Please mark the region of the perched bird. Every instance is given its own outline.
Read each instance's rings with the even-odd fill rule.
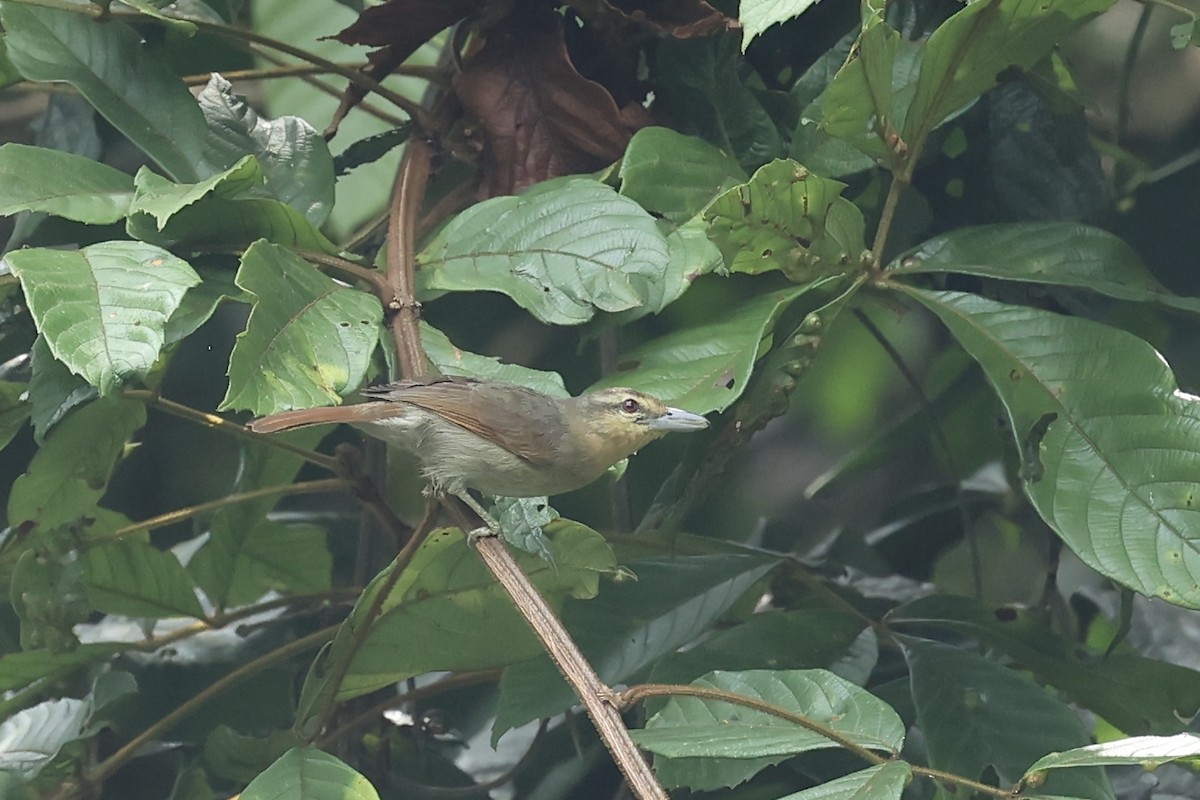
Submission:
[[[667,406],[656,398],[628,388],[610,388],[570,398],[555,398],[522,386],[495,381],[453,377],[441,377],[418,381],[406,380],[362,390],[367,402],[345,406],[287,411],[256,419],[248,426],[259,434],[318,424],[348,423],[383,441],[415,454],[435,490],[465,498],[467,487],[497,496],[524,497],[561,494],[584,486],[598,479],[610,466],[668,432],[700,430],[709,427],[705,417]]]

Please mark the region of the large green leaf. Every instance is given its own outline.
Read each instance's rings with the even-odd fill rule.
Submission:
[[[444,333],[425,322],[421,322],[422,345],[431,362],[444,374],[498,380],[525,386],[555,397],[569,397],[561,376],[556,373],[537,370],[515,364],[506,363],[497,358],[478,355],[457,348]]]
[[[629,566],[639,579],[607,585],[597,600],[570,603],[564,608],[563,620],[601,679],[611,684],[624,682],[662,657],[697,638],[775,564],[756,556],[728,555],[634,561]],[[503,676],[493,738],[498,739],[506,730],[536,719],[559,713],[577,702],[574,693],[545,654],[508,668]]]
[[[136,190],[130,209],[131,227],[135,230],[146,224],[137,218],[143,215],[151,217],[155,230],[162,232],[173,216],[209,196],[230,198],[242,195],[262,185],[264,181],[263,171],[259,162],[253,155],[244,155],[224,170],[193,183],[179,183],[164,178],[144,167],[140,169],[134,179]]]
[[[0,215],[9,215],[22,211],[39,211],[90,224],[112,224],[123,218],[127,212],[133,190],[132,179],[126,174],[91,159],[65,152],[11,143],[0,146]]]
[[[591,388],[629,385],[652,394],[695,413],[723,410],[735,402],[745,388],[758,358],[770,345],[773,326],[781,311],[807,291],[831,283],[833,278],[806,285],[769,292],[748,301],[726,313],[716,321],[676,331],[646,344],[623,356],[619,362],[619,371],[607,376]]]
[[[870,767],[800,792],[784,796],[781,800],[899,800],[912,775],[911,765],[907,762],[896,760]]]
[[[265,178],[264,193],[296,209],[315,227],[326,221],[334,202],[333,160],[323,136],[303,119],[295,116],[285,116],[275,120],[264,120],[239,96],[234,93],[228,81],[215,72],[197,98],[209,127],[206,139],[206,157],[216,168],[230,168],[248,153],[254,155],[261,166]]]
[[[720,248],[730,271],[756,274],[778,269],[793,281],[800,282],[831,275],[847,273],[857,268],[865,248],[865,224],[861,211],[840,195],[846,184],[817,176],[793,160],[775,160],[756,171],[749,181],[722,194],[704,211],[704,218],[709,224],[709,236]]]
[[[920,598],[889,613],[888,623],[898,628],[912,624],[926,630],[931,624],[966,633],[1004,652],[1038,677],[1127,734],[1180,732],[1200,711],[1200,671],[1119,651],[1105,655],[1089,651],[1055,633],[1036,613],[1014,608],[994,608],[972,598],[943,596]]]
[[[682,223],[701,211],[721,192],[746,180],[746,175],[735,159],[699,138],[682,134],[667,128],[649,127],[639,131],[631,138],[619,167],[620,193],[636,201],[645,209],[676,223]]]
[[[732,703],[689,697],[673,698],[647,721],[645,729],[632,732],[640,747],[669,758],[752,759],[764,766],[763,758],[778,761],[810,750],[834,748],[839,745],[827,736],[780,717]],[[714,672],[691,683],[697,688],[726,691],[768,704],[822,725],[863,747],[898,754],[905,737],[905,725],[891,707],[864,690],[825,670],[770,671],[753,670],[742,672]]]
[[[1082,224],[1066,222],[1035,222],[965,227],[931,239],[894,261],[890,269],[892,274],[931,273],[969,274],[981,277],[1084,289],[1123,300],[1154,303],[1195,313],[1200,311],[1200,299],[1177,296],[1158,281],[1128,244],[1106,231]]]
[[[246,251],[235,282],[256,298],[245,332],[239,335],[229,362],[230,385],[220,408],[245,408],[257,414],[335,403],[362,383],[377,340],[383,312],[377,297],[336,283],[297,256],[276,245],[259,240]]]
[[[928,40],[919,78],[904,127],[903,139],[911,146],[921,144],[929,132],[951,114],[994,86],[999,74],[1013,65],[1027,69],[1047,55],[1066,33],[1112,5],[1115,0],[980,0],[966,6],[937,28]]]
[[[1088,744],[1089,737],[1075,712],[1025,675],[999,665],[969,651],[937,643],[905,639],[904,647],[910,670],[913,699],[931,765],[976,780],[991,766],[1004,787],[1018,782],[1027,768],[1045,753]],[[1094,800],[1112,800],[1113,793],[1102,771],[1094,769],[1061,774],[1046,787],[1047,792]]]
[[[970,294],[924,291],[896,285],[938,316],[964,348],[980,363],[1006,407],[1023,461],[1023,486],[1043,518],[1090,567],[1138,592],[1200,609],[1200,500],[1194,479],[1200,472],[1200,403],[1179,391],[1168,365],[1147,343],[1129,334],[1097,323],[1025,307],[1005,305]]]
[[[51,431],[23,474],[13,484],[8,505],[8,523],[15,528],[31,522],[47,528],[67,523],[91,511],[106,489],[110,475],[130,436],[145,423],[145,407],[133,401],[102,398],[75,411]]]
[[[195,180],[211,171],[203,162],[205,122],[197,104],[181,80],[171,70],[128,26],[112,20],[102,24],[81,13],[36,7],[16,2],[4,2],[0,8],[9,58],[25,77],[33,81],[66,82],[75,87],[104,117],[178,181]]]
[[[579,177],[545,181],[519,196],[496,197],[473,206],[455,217],[418,256],[423,291],[497,291],[506,294],[545,323],[564,325],[580,324],[591,318],[597,310],[620,311],[642,306],[655,284],[662,280],[670,257],[666,241],[651,216],[637,204],[596,181]]]
[[[379,800],[379,795],[367,779],[336,757],[313,748],[295,748],[286,753],[250,783],[240,795],[241,800]]]
[[[183,616],[198,617],[203,615],[192,581],[174,554],[160,550],[145,542],[116,540],[88,548],[83,555],[84,579],[89,600],[95,608],[107,613],[138,617],[157,618]]]
[[[6,257],[15,274],[19,277],[37,326],[54,356],[104,394],[110,394],[125,383],[143,378],[156,363],[164,341],[164,329],[170,315],[178,308],[187,289],[201,280],[188,264],[156,246],[138,242],[116,241],[97,244],[75,251],[29,249],[12,252]]]

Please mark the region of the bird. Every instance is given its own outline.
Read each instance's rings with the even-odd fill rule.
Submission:
[[[660,399],[627,387],[607,388],[574,397],[556,398],[526,387],[499,381],[461,377],[440,376],[423,379],[407,379],[360,390],[365,402],[348,405],[283,411],[250,421],[250,430],[265,434],[318,424],[347,423],[392,446],[414,454],[435,491],[468,499],[467,488],[502,498],[550,496],[572,491],[592,483],[614,464],[667,433],[703,430],[710,425],[705,417],[666,405]]]

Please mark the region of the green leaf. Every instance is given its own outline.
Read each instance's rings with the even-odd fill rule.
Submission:
[[[323,136],[304,120],[295,116],[285,116],[275,120],[263,120],[242,98],[234,93],[231,84],[215,72],[196,99],[208,123],[206,142],[206,159],[218,168],[232,168],[246,153],[255,156],[262,169],[265,180],[264,194],[280,201],[297,210],[315,227],[324,223],[334,202],[333,159]]]
[[[126,540],[118,540],[86,548],[83,556],[84,578],[89,600],[95,608],[106,613],[157,619],[167,617],[202,617],[203,611],[196,596],[194,584],[174,554],[162,551],[146,543]]]
[[[164,178],[144,167],[140,169],[134,179],[136,190],[130,209],[131,223],[135,223],[138,216],[146,215],[153,220],[155,230],[161,232],[173,216],[209,196],[229,198],[236,197],[262,185],[264,179],[260,164],[253,155],[245,155],[228,168],[196,183],[177,183]]]
[[[744,53],[753,39],[772,26],[796,18],[816,4],[820,0],[740,0],[738,15],[743,30],[741,48]]]
[[[911,765],[904,761],[889,761],[845,776],[815,787],[785,796],[779,800],[900,800],[903,790],[911,779],[912,774]]]
[[[29,388],[26,384],[4,381],[0,381],[0,450],[4,449],[11,441],[30,417],[30,404],[21,398]]]
[[[825,276],[847,273],[856,269],[865,250],[865,224],[861,213],[852,203],[840,196],[845,184],[814,175],[801,165],[791,160],[776,160],[759,169],[749,181],[722,194],[703,214],[710,227],[709,236],[720,249],[730,271],[757,274],[778,269],[796,283]]]
[[[186,36],[192,36],[197,30],[197,26],[191,22],[165,14],[149,0],[120,0],[124,4],[136,9],[146,15],[165,23],[171,28]],[[169,3],[170,7],[175,7],[177,3]]]
[[[207,539],[189,560],[187,569],[217,608],[250,603],[272,588],[298,591],[319,590],[328,586],[330,564],[323,533],[306,526],[291,527],[268,521],[266,516],[279,501],[280,495],[272,494],[219,509],[212,516]],[[255,442],[244,446],[236,479],[228,490],[232,494],[292,483],[304,463],[297,455],[266,444]],[[314,448],[328,431],[320,428],[308,428],[279,434],[287,444],[304,449]],[[294,546],[295,563],[290,563],[288,549]]]
[[[832,137],[821,125],[824,117],[823,102],[827,89],[848,59],[857,40],[857,31],[844,37],[812,64],[793,85],[790,94],[801,110],[789,142],[788,155],[817,174],[831,178],[855,174],[875,168],[876,161],[844,140]],[[852,100],[856,108],[861,108],[863,121],[872,113],[868,96],[857,96]],[[914,44],[913,50],[921,52]]]
[[[235,283],[256,298],[245,331],[239,335],[229,361],[230,386],[220,408],[243,408],[259,414],[335,403],[362,383],[378,338],[383,311],[375,296],[338,284],[295,255],[276,245],[258,241],[245,252]]]
[[[1200,757],[1200,735],[1192,733],[1180,733],[1173,736],[1144,736],[1127,738],[1086,746],[1063,752],[1052,753],[1038,760],[1026,772],[1026,776],[1048,769],[1088,766],[1137,765],[1149,770],[1176,760]]]
[[[536,370],[516,364],[504,363],[497,358],[484,356],[460,350],[443,333],[422,320],[420,324],[422,344],[429,359],[444,375],[464,376],[498,380],[525,386],[555,397],[565,397],[569,396],[560,374]]]
[[[500,537],[508,544],[520,550],[537,556],[556,568],[556,560],[551,542],[544,532],[544,528],[561,517],[550,504],[547,497],[500,497],[490,511],[500,527]]]
[[[198,273],[202,279],[200,283],[190,289],[185,295],[179,307],[168,320],[164,330],[165,343],[168,347],[179,342],[194,332],[210,319],[221,302],[227,299],[247,300],[243,293],[234,283],[234,275],[227,270],[202,270]]]
[[[728,408],[741,394],[747,384],[759,355],[769,347],[773,325],[782,311],[807,291],[831,283],[836,279],[826,279],[803,286],[789,288],[760,295],[727,312],[718,321],[676,331],[646,344],[623,356],[618,363],[619,371],[609,375],[592,387],[632,386],[693,412],[703,414]]]
[[[972,652],[924,640],[905,639],[904,646],[911,674],[912,691],[918,722],[925,737],[930,766],[978,780],[989,766],[994,769],[1003,786],[1017,783],[1030,765],[1047,752],[1086,744],[1090,740],[1076,713],[1026,676],[987,660]],[[1053,793],[1104,800],[1113,799],[1112,789],[1100,769],[1060,775],[1047,789]]]
[[[71,409],[93,400],[99,396],[97,390],[55,358],[49,349],[44,336],[38,335],[31,350],[31,379],[29,387],[31,419],[33,425],[35,441],[41,445],[50,429],[60,421]]]
[[[164,344],[164,328],[169,317],[178,308],[187,289],[201,280],[188,264],[156,246],[135,242],[115,241],[92,245],[77,251],[26,249],[7,254],[8,262],[21,281],[31,312],[54,357],[107,396],[126,383],[143,378],[153,367]]]
[[[850,143],[860,151],[885,164],[894,172],[902,164],[906,154],[900,135],[916,86],[918,70],[925,49],[918,44],[903,39],[899,33],[885,22],[881,12],[865,12],[868,16],[852,54],[817,102],[820,112],[820,128],[829,135]]]
[[[928,133],[950,115],[975,99],[994,85],[1000,73],[1012,66],[1028,69],[1048,54],[1064,35],[1113,4],[1114,0],[980,0],[961,9],[935,30],[929,39],[912,103],[905,121],[903,138],[910,148],[922,145]]]
[[[7,653],[0,657],[0,691],[9,692],[27,686],[35,681],[44,680],[51,681],[59,679],[80,667],[106,660],[122,650],[126,646],[107,642],[105,643],[83,644],[73,651],[62,653],[55,653],[48,650],[32,650]]]
[[[724,555],[638,561],[628,565],[639,579],[608,584],[598,598],[587,602],[570,602],[564,608],[563,621],[602,680],[610,684],[625,682],[664,655],[699,637],[775,564],[756,556]],[[538,718],[556,715],[576,702],[575,695],[544,653],[508,668],[504,673],[493,736],[496,741],[505,731]]]
[[[367,779],[336,757],[312,748],[291,749],[251,782],[240,795],[241,800],[379,800],[379,796]]]
[[[1084,319],[1065,317],[1037,309],[1005,305],[969,294],[921,291],[894,284],[935,313],[960,343],[981,365],[1005,405],[1023,462],[1023,487],[1042,517],[1085,563],[1104,575],[1143,594],[1200,609],[1200,515],[1194,477],[1200,470],[1200,407],[1194,397],[1180,393],[1168,365],[1147,343],[1131,335]]]
[[[1193,313],[1200,312],[1200,299],[1177,296],[1158,281],[1128,244],[1106,231],[1082,224],[1063,222],[1039,222],[965,227],[929,240],[916,249],[894,261],[890,268],[891,274],[953,273],[1038,284],[1077,288],[1132,302],[1150,302]]]
[[[741,705],[692,697],[675,697],[647,721],[645,729],[631,732],[639,746],[656,754],[672,757],[738,759],[785,758],[812,750],[839,747],[836,741],[785,719]],[[825,669],[787,671],[751,670],[742,672],[714,672],[691,683],[696,688],[730,692],[803,717],[841,735],[860,746],[889,753],[898,752],[905,738],[905,725],[888,704]]]
[[[649,127],[640,130],[631,138],[619,167],[620,193],[634,200],[647,210],[675,223],[683,223],[704,209],[719,193],[746,180],[746,175],[735,159],[699,138],[682,134],[667,128]]]
[[[732,36],[711,36],[686,39],[668,37],[658,42],[656,50],[656,94],[674,117],[680,130],[698,135],[738,160],[744,169],[753,169],[783,153],[784,143],[774,121],[752,88],[745,83],[740,72],[742,61],[737,42]]]
[[[65,152],[7,142],[0,147],[0,215],[9,215],[22,211],[38,211],[89,224],[112,224],[123,218],[127,212],[133,191],[133,183],[128,175],[91,159]]]
[[[506,593],[467,545],[461,530],[443,529],[433,533],[393,585],[360,648],[354,653],[337,699],[348,699],[421,673],[440,670],[467,670],[493,668],[531,657],[541,650],[523,618],[515,611]],[[557,606],[565,594],[587,597],[595,593],[599,576],[616,568],[613,554],[600,535],[580,524],[560,521],[545,528],[558,559],[555,569],[536,557],[518,553],[517,557],[526,573],[553,606]],[[364,617],[376,594],[393,578],[391,566],[371,582],[332,645],[332,658],[345,658],[356,627],[365,623]],[[303,698],[311,698],[319,685],[319,673],[314,669],[306,683]]]
[[[0,20],[5,28],[8,56],[28,80],[70,83],[111,123],[171,175],[181,181],[195,180],[210,171],[203,164],[204,119],[192,95],[154,51],[145,47],[137,34],[129,27],[113,20],[100,24],[83,14],[7,2],[0,5]]]
[[[918,599],[893,610],[888,616],[888,623],[896,627],[914,625],[926,630],[932,624],[964,633],[1006,653],[1036,675],[1040,681],[1053,685],[1075,701],[1126,733],[1172,733],[1183,730],[1200,711],[1200,671],[1119,651],[1108,654],[1091,652],[1074,641],[1057,634],[1034,612],[1008,607],[997,608],[970,598],[941,595]]]
[[[662,280],[669,261],[668,247],[653,218],[635,203],[595,180],[568,178],[544,182],[518,196],[495,197],[471,207],[452,219],[418,257],[423,291],[497,291],[506,294],[540,320],[549,324],[570,325],[585,322],[598,310],[619,311],[642,306],[655,283]]]
[[[14,481],[8,504],[8,522],[13,528],[32,522],[46,529],[70,522],[92,510],[96,502],[104,493],[111,473],[130,436],[145,423],[145,408],[140,404],[132,401],[101,398],[75,411],[55,427],[31,461],[25,473]]]

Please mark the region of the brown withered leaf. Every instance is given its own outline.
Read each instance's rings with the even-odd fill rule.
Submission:
[[[623,115],[607,88],[580,75],[567,53],[559,16],[545,6],[526,5],[491,28],[484,47],[470,59],[463,73],[455,80],[455,88],[464,107],[474,119],[483,138],[483,180],[480,191],[484,197],[513,193],[534,183],[557,176],[595,170],[619,158],[633,132],[644,125],[644,117],[631,108]]]
[[[365,9],[352,24],[330,38],[346,44],[362,44],[380,48],[369,53],[367,66],[362,69],[363,73],[377,81],[381,81],[406,60],[424,43],[442,30],[457,22],[483,5],[486,0],[391,0],[386,3]],[[363,100],[367,90],[352,83],[344,93],[338,108],[325,132],[326,138],[332,138],[345,115]]]
[[[624,29],[627,36],[629,27],[634,26],[656,34],[665,34],[678,38],[688,38],[709,35],[740,28],[739,21],[725,15],[703,0],[566,0],[566,4],[589,23],[599,24],[611,29]]]

